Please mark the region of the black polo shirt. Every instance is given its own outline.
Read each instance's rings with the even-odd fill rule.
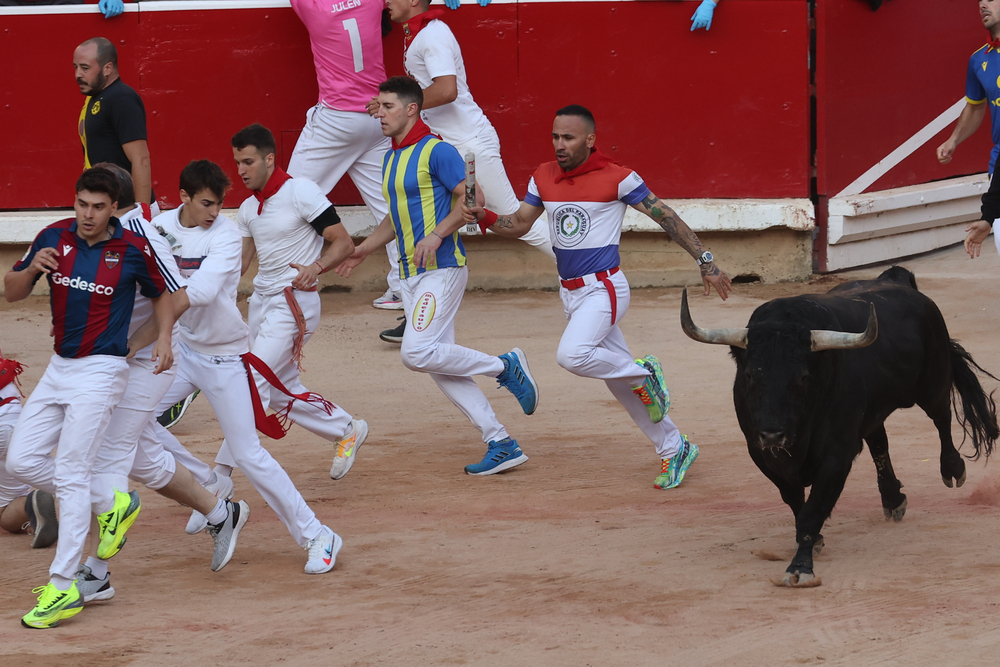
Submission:
[[[96,95],[87,97],[80,117],[79,130],[84,152],[84,169],[104,161],[118,165],[131,173],[132,166],[121,145],[134,141],[147,139],[145,109],[141,98],[137,92],[120,80],[116,80]]]

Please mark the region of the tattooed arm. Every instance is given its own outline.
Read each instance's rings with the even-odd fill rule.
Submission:
[[[668,233],[668,235],[693,257],[698,259],[705,250],[698,237],[679,216],[675,211],[660,200],[651,192],[647,197],[633,207],[653,220]],[[705,289],[705,296],[709,295],[713,286],[722,299],[726,300],[731,290],[731,279],[716,266],[714,262],[701,264],[700,269]]]
[[[544,207],[538,207],[522,202],[516,212],[508,215],[498,216],[496,222],[488,228],[496,234],[510,238],[519,238],[528,232],[534,223],[544,211]],[[463,202],[462,206],[464,218],[467,224],[477,223],[484,219],[485,211],[482,207],[466,208]]]

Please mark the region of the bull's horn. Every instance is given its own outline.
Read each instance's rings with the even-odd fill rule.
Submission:
[[[721,329],[705,330],[700,328],[693,323],[689,310],[686,287],[682,293],[681,316],[681,326],[686,335],[696,341],[704,343],[739,347],[745,349],[747,345],[747,328],[731,329]]]
[[[866,331],[859,333],[853,333],[825,330],[811,330],[811,351],[818,351],[836,349],[855,349],[868,346],[876,340],[878,333],[878,325],[874,303],[870,303],[870,311]]]

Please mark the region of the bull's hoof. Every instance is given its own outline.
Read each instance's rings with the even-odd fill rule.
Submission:
[[[956,455],[955,460],[947,464],[942,459],[941,471],[943,483],[949,488],[953,488],[953,486],[961,487],[966,481],[967,470],[964,461]]]
[[[962,487],[966,481],[967,475],[966,471],[963,471],[962,475],[961,476],[956,482],[957,487]]]
[[[780,582],[773,580],[774,585],[781,587],[803,588],[814,587],[821,585],[821,579],[817,578],[812,572],[786,572]]]
[[[886,520],[892,519],[893,521],[898,522],[903,519],[907,506],[907,501],[905,495],[902,502],[896,509],[883,508],[883,510]]]

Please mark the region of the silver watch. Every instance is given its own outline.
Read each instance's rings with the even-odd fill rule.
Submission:
[[[695,260],[698,266],[709,263],[713,262],[714,258],[713,254],[709,251],[705,251]]]

